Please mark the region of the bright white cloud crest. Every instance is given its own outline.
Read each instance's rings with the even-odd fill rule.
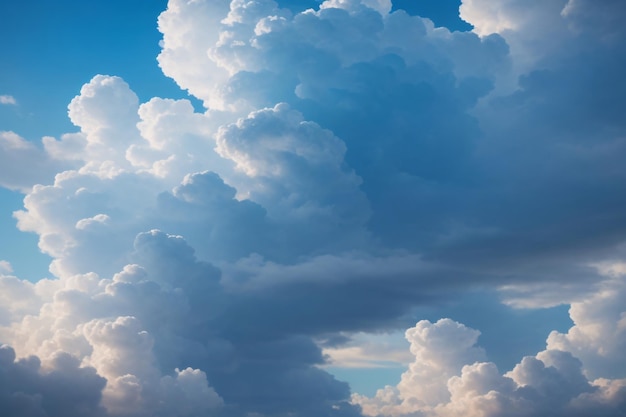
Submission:
[[[271,0],[172,0],[158,19],[163,38],[159,64],[165,74],[204,103],[207,112],[196,113],[189,101],[154,98],[143,104],[120,77],[96,75],[69,104],[69,117],[80,131],[43,139],[41,148],[11,132],[0,132],[0,185],[24,192],[24,209],[14,213],[20,230],[38,234],[40,249],[54,258],[50,270],[55,277],[33,283],[15,278],[8,262],[0,261],[0,362],[0,409],[22,416],[401,416],[576,416],[599,410],[602,416],[623,416],[626,404],[626,315],[624,279],[618,268],[589,268],[617,258],[626,228],[623,191],[626,126],[623,82],[613,86],[625,31],[614,25],[601,30],[590,24],[624,11],[618,1],[596,8],[588,1],[463,1],[460,15],[475,26],[474,32],[452,32],[400,10],[392,12],[389,0],[327,0],[317,8],[294,14]],[[372,397],[356,394],[321,368],[326,362],[319,339],[398,328],[416,305],[433,303],[475,288],[508,289],[509,302],[536,307],[568,303],[574,325],[567,333],[551,332],[544,352],[523,358],[510,372],[501,372],[479,345],[480,332],[452,320],[420,321],[406,332],[413,360],[397,385],[385,387]],[[569,291],[535,297],[543,288],[560,286],[567,278]],[[324,347],[339,355],[345,340]]]

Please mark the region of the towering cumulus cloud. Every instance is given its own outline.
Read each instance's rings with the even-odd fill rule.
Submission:
[[[69,117],[78,130],[34,145],[13,132],[0,132],[0,185],[24,193],[24,208],[14,213],[19,230],[38,234],[40,250],[52,257],[51,278],[32,283],[14,276],[8,259],[0,263],[0,414],[25,417],[360,416],[604,416],[626,416],[626,268],[624,263],[626,236],[626,158],[625,8],[621,1],[561,0],[463,0],[459,14],[475,27],[472,32],[450,32],[425,18],[394,10],[389,0],[328,0],[299,13],[270,0],[171,0],[157,22],[164,37],[158,61],[163,72],[206,106],[198,113],[188,101],[154,97],[143,104],[122,78],[97,74],[69,104]],[[573,327],[546,335],[545,350],[519,359],[512,369],[500,369],[481,345],[480,331],[450,319],[424,321],[416,310],[463,303],[467,292],[493,297],[515,309],[540,309],[568,303]],[[330,353],[358,343],[355,334],[388,332],[412,326],[405,332],[413,359],[399,381],[370,396],[357,393],[326,370]]]

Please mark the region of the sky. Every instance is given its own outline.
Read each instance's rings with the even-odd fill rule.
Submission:
[[[0,410],[22,417],[195,417],[446,417],[625,416],[626,412],[626,155],[625,7],[620,0],[396,0],[161,0],[117,0],[85,2],[0,2],[0,34],[4,40],[0,64]]]

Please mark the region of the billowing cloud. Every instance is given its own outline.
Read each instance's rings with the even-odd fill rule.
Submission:
[[[33,283],[11,276],[10,263],[0,263],[0,339],[5,344],[1,371],[12,382],[0,385],[0,403],[22,415],[183,416],[209,415],[240,416],[489,416],[584,415],[595,408],[607,416],[623,414],[625,393],[623,243],[626,230],[624,180],[626,90],[622,80],[624,29],[613,18],[622,11],[620,2],[465,0],[459,13],[476,28],[471,32],[451,32],[401,10],[392,12],[388,0],[328,0],[307,11],[292,11],[271,0],[171,0],[157,22],[163,38],[159,64],[163,72],[205,105],[204,113],[197,112],[189,101],[153,98],[143,103],[121,77],[95,75],[70,103],[68,114],[77,131],[42,139],[42,147],[11,132],[0,133],[0,185],[25,193],[24,208],[14,213],[20,230],[39,235],[39,249],[52,257],[52,278]],[[513,369],[503,374],[480,346],[479,331],[452,320],[420,321],[406,332],[412,361],[397,386],[385,387],[373,397],[351,394],[349,385],[324,370],[330,359],[347,363],[346,354],[370,365],[381,360],[406,361],[407,354],[365,346],[361,335],[407,328],[418,306],[439,307],[461,302],[468,290],[499,294],[505,303],[522,309],[571,304],[572,329],[549,334],[545,351],[520,359]],[[58,379],[72,390],[58,395]]]
[[[81,367],[77,359],[67,354],[59,354],[52,359],[47,367],[43,369],[38,358],[33,356],[17,360],[13,349],[3,344],[0,348],[0,406],[7,415],[17,415],[26,417],[69,416],[105,416],[105,410],[100,404],[101,392],[106,380],[95,373],[95,369],[87,367]]]
[[[68,164],[56,161],[48,154],[39,147],[23,138],[14,132],[10,131],[0,131],[0,185],[6,188],[17,190],[28,191],[36,184],[47,183],[53,179],[55,174],[72,166]],[[37,166],[37,170],[32,168]]]
[[[372,397],[353,394],[353,401],[361,406],[367,416],[535,416],[540,415],[571,416],[586,415],[593,410],[607,416],[618,416],[624,413],[626,381],[623,377],[623,360],[614,351],[624,346],[616,346],[615,338],[622,338],[620,329],[611,334],[609,329],[622,328],[624,306],[605,301],[619,298],[625,281],[621,278],[609,283],[586,302],[573,304],[570,313],[575,324],[566,335],[554,332],[548,337],[546,350],[524,358],[511,371],[501,374],[495,364],[486,361],[485,352],[477,346],[478,332],[448,319],[443,319],[435,323],[421,321],[405,333],[416,359],[403,374],[398,386],[385,386]],[[610,364],[619,368],[600,367],[602,358],[616,360]],[[592,334],[605,329],[607,334]]]
[[[550,334],[547,342],[548,348],[570,351],[584,362],[586,374],[590,377],[596,378],[600,377],[615,378],[623,377],[626,371],[626,363],[619,357],[626,347],[626,308],[624,304],[624,298],[626,294],[626,282],[623,272],[612,273],[609,279],[600,285],[597,293],[583,300],[573,303],[570,308],[570,315],[575,325],[564,334],[555,331]]]

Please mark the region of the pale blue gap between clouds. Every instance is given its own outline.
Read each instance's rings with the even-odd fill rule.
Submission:
[[[18,106],[0,108],[0,130],[12,130],[32,141],[38,141],[42,135],[58,136],[62,133],[74,131],[66,115],[67,103],[78,93],[79,87],[98,72],[121,76],[126,80],[142,101],[157,96],[172,98],[190,98],[170,80],[162,75],[156,63],[160,35],[156,30],[156,17],[166,6],[165,0],[86,2],[65,1],[60,2],[28,1],[0,5],[0,35],[5,39],[9,36],[16,41],[7,45],[0,75],[0,93],[17,97]],[[456,309],[450,307],[448,316],[484,331],[480,343],[494,356],[490,358],[507,370],[522,354],[532,354],[542,347],[547,329],[565,330],[571,324],[563,308],[556,308],[553,313],[543,312],[541,317],[515,313],[500,305],[485,306],[483,299]],[[34,280],[46,274],[48,259],[36,250],[36,236],[16,231],[10,213],[21,207],[21,195],[2,189],[0,193],[0,228],[2,235],[0,242],[0,258],[10,260],[17,276]],[[437,25],[445,25],[453,29],[465,30],[469,27],[458,19],[458,2],[406,0],[396,2],[395,6],[432,19]],[[356,391],[366,394],[386,383],[393,384],[397,381],[400,369],[361,370],[335,369],[336,375],[351,382]],[[510,346],[502,346],[500,337],[508,332],[510,337],[521,336],[520,328],[536,331],[533,339],[526,338],[527,346],[512,342]],[[506,323],[504,328],[487,328],[481,314],[499,314],[507,319],[498,323]],[[442,312],[415,312],[416,319],[427,318],[435,321]],[[299,9],[308,2],[281,1],[282,5]],[[317,2],[309,1],[311,6]]]

